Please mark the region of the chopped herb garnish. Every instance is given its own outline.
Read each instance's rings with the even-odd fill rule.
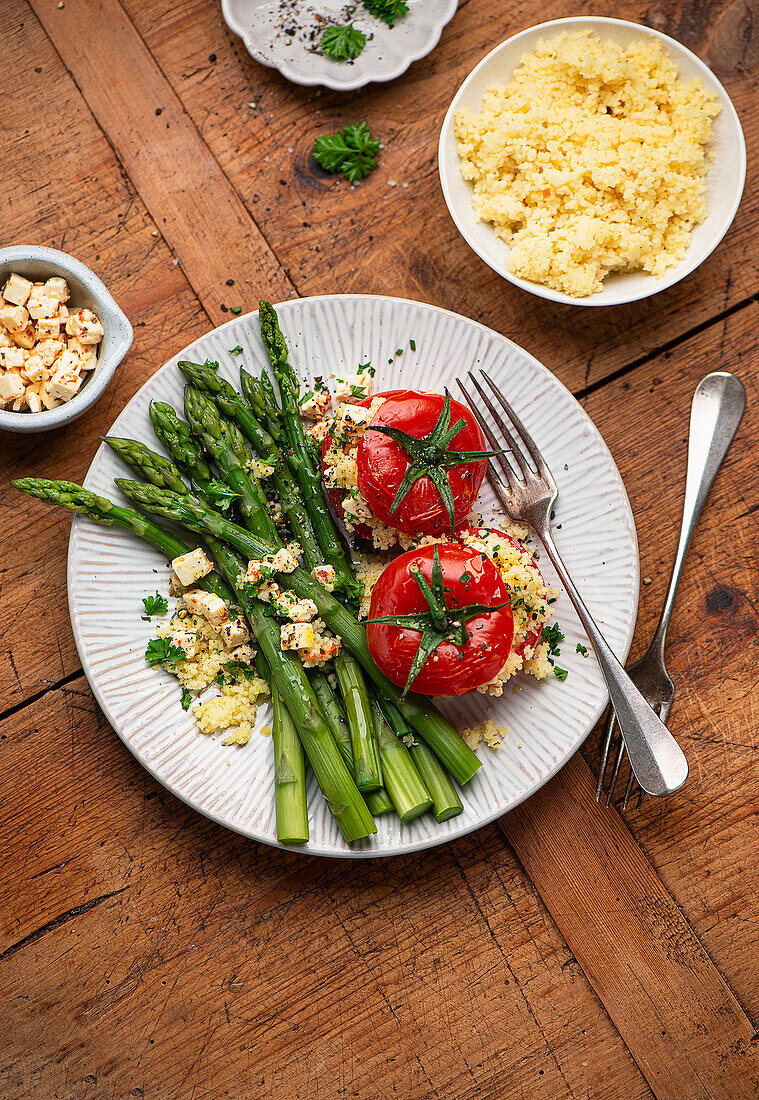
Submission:
[[[326,28],[321,37],[320,44],[321,53],[337,60],[351,60],[357,57],[362,51],[366,42],[366,36],[359,30],[355,28],[352,22],[343,26],[331,26]]]
[[[373,139],[366,121],[359,123],[352,123],[332,134],[324,134],[316,138],[313,150],[313,155],[322,168],[331,173],[342,173],[349,181],[354,183],[366,178],[375,166],[380,147],[379,139]]]
[[[155,595],[143,597],[142,601],[145,609],[145,614],[142,616],[143,620],[148,621],[152,615],[164,615],[168,610],[168,600],[156,591]]]
[[[554,623],[549,626],[545,626],[542,631],[542,638],[548,643],[550,655],[559,655],[559,651],[558,647],[565,637],[558,623]]]
[[[186,653],[182,648],[173,644],[170,638],[163,638],[151,639],[147,646],[145,654],[145,659],[147,663],[152,665],[160,663],[171,663],[186,658]]]
[[[399,348],[397,349],[396,350],[395,355],[398,356],[402,355],[404,349],[400,348]]]
[[[568,675],[568,671],[557,666],[554,666],[554,673],[555,677],[561,681],[566,679]]]
[[[186,711],[188,710],[193,700],[193,695],[186,687],[182,687],[181,702],[182,709]]]
[[[299,399],[299,405],[303,405],[305,403],[313,397],[314,397],[314,391],[312,390],[307,392],[304,396]]]
[[[241,313],[242,311],[242,307],[238,305],[230,307],[230,312],[233,314],[237,315]]]
[[[588,652],[587,648],[582,644],[578,642],[576,648],[576,652],[586,656]]]
[[[366,387],[363,386],[351,385],[350,390],[351,396],[358,399],[363,399],[367,397]]]
[[[206,359],[205,364],[206,367],[214,370],[215,371],[219,371],[219,365],[218,361],[211,361],[210,359]]]
[[[395,21],[408,13],[409,9],[404,0],[363,0],[364,6],[370,13],[384,22],[392,28]]]
[[[416,351],[416,343],[414,339],[411,339],[409,343],[410,350],[415,351]]]
[[[227,511],[235,500],[239,499],[240,494],[219,480],[215,478],[210,482],[206,491],[206,494],[211,504],[218,510]]]
[[[466,586],[472,579],[472,575],[468,572],[463,572],[460,577],[460,581]]]
[[[238,355],[243,353],[243,349],[242,345],[238,345],[230,350],[230,354]]]

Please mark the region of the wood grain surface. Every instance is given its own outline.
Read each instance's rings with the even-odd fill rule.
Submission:
[[[500,822],[443,849],[370,865],[315,860],[265,849],[219,829],[171,797],[136,764],[100,714],[80,670],[68,622],[64,579],[68,518],[7,492],[0,565],[5,616],[0,661],[5,690],[0,719],[0,991],[8,1020],[0,1041],[1,1097],[307,1098],[605,1100],[748,1100],[758,1095],[759,901],[757,786],[757,588],[759,331],[755,103],[759,58],[752,2],[621,4],[614,13],[672,33],[711,64],[742,114],[749,151],[749,182],[735,225],[709,261],[678,286],[639,305],[602,311],[551,306],[502,283],[471,254],[452,228],[440,194],[435,165],[438,128],[455,88],[480,57],[502,38],[535,22],[583,11],[609,14],[600,5],[464,0],[436,50],[397,82],[345,96],[292,86],[252,61],[208,0],[31,0],[8,0],[0,6],[3,245],[33,240],[71,251],[102,276],[135,325],[135,344],[105,396],[73,427],[32,439],[5,436],[0,447],[2,481],[22,473],[81,478],[110,422],[154,369],[239,304],[245,311],[267,297],[363,290],[427,300],[491,324],[541,358],[577,394],[607,440],[627,485],[638,528],[644,583],[633,654],[644,651],[659,613],[677,538],[690,399],[697,381],[711,369],[733,370],[747,385],[750,407],[694,537],[669,637],[667,658],[678,689],[672,723],[692,765],[684,790],[621,815],[596,808],[591,796],[596,740],[533,799]],[[309,155],[314,135],[363,117],[384,140],[380,168],[360,187],[324,175]]]

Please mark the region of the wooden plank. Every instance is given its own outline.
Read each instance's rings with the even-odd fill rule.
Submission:
[[[0,1039],[0,1092],[5,1100],[74,1096],[175,1098],[273,1096],[329,1100],[342,1095],[371,1100],[503,1097],[650,1100],[651,1092],[495,825],[448,847],[379,864],[309,859],[259,846],[219,828],[181,804],[147,775],[114,736],[82,681],[57,691],[0,723],[0,994],[9,1011]]]
[[[450,220],[440,189],[437,170],[437,143],[442,119],[457,87],[482,56],[506,37],[540,21],[598,10],[589,0],[569,6],[562,0],[550,0],[537,12],[532,4],[488,2],[462,4],[432,55],[414,65],[401,82],[367,87],[349,97],[295,86],[249,58],[241,41],[224,28],[217,9],[201,0],[124,0],[125,6],[184,105],[303,295],[340,291],[381,293],[428,301],[477,319],[508,335],[544,362],[574,391],[593,383],[625,365],[655,352],[692,329],[753,295],[759,281],[759,251],[755,246],[759,217],[759,127],[753,110],[757,57],[748,16],[741,5],[671,3],[648,9],[633,0],[615,6],[614,15],[649,23],[675,36],[705,59],[724,83],[743,119],[749,154],[749,177],[741,208],[725,241],[701,268],[676,287],[637,304],[603,310],[553,305],[515,288],[492,273],[466,246]],[[315,135],[363,118],[383,141],[379,168],[356,188],[321,171],[310,154]]]
[[[3,185],[0,197],[4,245],[33,241],[69,251],[91,267],[102,278],[134,324],[135,344],[100,400],[69,428],[33,436],[3,434],[0,450],[0,477],[6,489],[0,581],[4,617],[0,654],[4,709],[78,670],[79,664],[70,629],[65,596],[66,548],[70,516],[48,512],[8,488],[9,478],[28,475],[82,479],[101,438],[133,393],[162,362],[208,328],[207,319],[155,227],[38,22],[21,0],[0,4],[0,33],[6,62],[0,82],[3,109]],[[40,112],[39,103],[55,102],[55,111]]]
[[[125,13],[118,0],[86,0],[60,8],[56,0],[33,0],[32,6],[67,67],[76,74],[77,83],[141,197],[215,325],[230,318],[230,311],[254,309],[264,292],[278,300],[293,295],[293,288],[272,252]]]
[[[595,778],[579,754],[540,792],[501,820],[501,827],[552,914],[564,937],[659,1100],[753,1100],[759,1092],[759,1061],[754,1044],[758,1034],[643,853],[615,811],[595,804]]]

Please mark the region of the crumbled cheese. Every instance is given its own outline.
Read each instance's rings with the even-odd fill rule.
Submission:
[[[319,422],[327,414],[331,407],[331,398],[329,392],[325,389],[317,389],[301,401],[299,408],[302,417]]]
[[[354,404],[371,396],[373,387],[373,376],[369,370],[366,370],[336,378],[335,397],[336,402],[341,403]]]
[[[176,557],[172,562],[173,571],[182,586],[189,587],[195,584],[203,577],[209,574],[214,566],[201,546],[192,551]]]
[[[228,648],[233,648],[236,646],[241,646],[250,640],[250,635],[248,629],[241,619],[231,619],[227,622],[224,622],[221,626],[220,631],[223,641]]]
[[[315,567],[311,572],[312,577],[324,588],[329,592],[334,591],[336,576],[334,566],[325,564]]]

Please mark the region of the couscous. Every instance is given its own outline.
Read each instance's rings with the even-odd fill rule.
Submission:
[[[685,257],[693,227],[705,219],[706,146],[720,105],[698,79],[683,81],[673,60],[656,40],[634,41],[625,48],[582,30],[542,42],[524,58],[508,84],[491,87],[483,97],[481,114],[460,108],[455,121],[462,175],[472,183],[475,219],[493,224],[495,233],[510,245],[509,265],[515,275],[579,298],[599,291],[608,273],[642,270],[658,277]]]

